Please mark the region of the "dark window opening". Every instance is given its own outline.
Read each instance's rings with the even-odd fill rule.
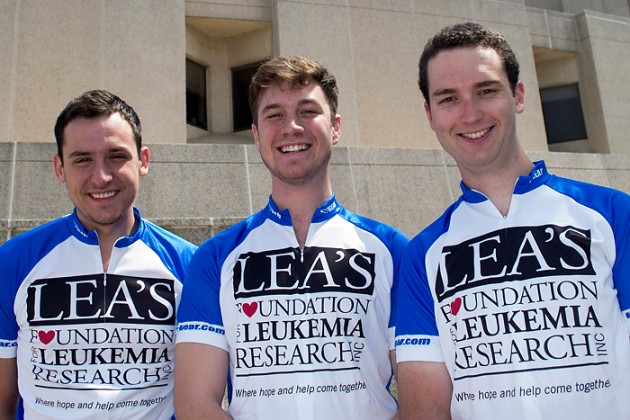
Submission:
[[[545,126],[548,142],[550,144],[582,139],[586,139],[587,135],[584,120],[579,91],[577,84],[565,86],[545,89],[540,90]]]
[[[205,130],[208,130],[207,108],[206,77],[206,67],[187,59],[186,64],[186,123]]]
[[[233,119],[233,129],[235,132],[250,129],[253,122],[253,118],[249,107],[248,98],[248,91],[252,76],[254,75],[262,63],[260,62],[235,68],[232,69],[232,97]]]

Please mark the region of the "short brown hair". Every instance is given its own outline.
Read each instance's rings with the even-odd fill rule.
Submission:
[[[257,114],[261,93],[265,89],[277,84],[288,83],[291,88],[304,87],[313,81],[319,84],[323,91],[330,107],[332,118],[337,114],[338,98],[338,87],[335,77],[322,65],[318,62],[304,57],[296,56],[286,56],[284,57],[275,57],[271,58],[262,64],[252,78],[249,88],[249,104],[253,119],[254,124],[257,124]]]
[[[502,34],[485,26],[471,22],[467,22],[445,27],[430,39],[425,46],[419,62],[419,86],[426,102],[430,104],[429,97],[428,62],[441,51],[459,48],[475,48],[479,47],[492,49],[497,52],[502,62],[503,68],[506,73],[512,92],[514,93],[518,82],[519,74],[519,63],[513,51]]]
[[[63,132],[66,126],[72,121],[78,118],[94,118],[102,116],[109,116],[118,112],[124,120],[128,122],[132,130],[138,153],[140,154],[142,144],[141,123],[139,118],[134,109],[119,97],[105,90],[91,90],[70,101],[58,116],[54,129],[57,146],[58,154],[63,163],[62,146],[63,148]]]

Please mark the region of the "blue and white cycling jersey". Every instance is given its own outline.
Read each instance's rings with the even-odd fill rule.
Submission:
[[[178,316],[177,341],[203,343],[227,350],[229,357],[229,414],[238,419],[315,419],[352,418],[389,419],[396,413],[397,405],[388,388],[392,375],[389,353],[393,346],[392,293],[396,288],[398,267],[407,239],[402,233],[388,226],[354,214],[339,205],[334,196],[315,211],[303,251],[298,245],[289,212],[279,210],[271,200],[266,208],[204,243],[191,262]]]
[[[504,217],[485,196],[462,185],[463,195],[444,214],[409,243],[402,265],[396,332],[397,361],[445,361],[453,383],[452,418],[481,419],[557,419],[629,418],[630,401],[630,195],[615,190],[549,175],[543,161],[537,163],[529,176],[518,178],[508,215]]]
[[[120,238],[114,246],[107,271],[104,272],[96,232],[84,230],[75,212],[17,236],[0,246],[0,358],[17,358],[19,389],[24,418],[39,419],[135,418],[168,419],[173,415],[173,369],[176,308],[180,297],[186,267],[196,249],[194,245],[141,218],[139,210],[133,209],[139,226],[133,236]]]

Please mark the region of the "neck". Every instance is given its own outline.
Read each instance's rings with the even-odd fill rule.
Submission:
[[[461,171],[463,182],[470,188],[479,191],[489,198],[489,199],[501,213],[505,217],[508,213],[512,196],[517,179],[521,176],[525,176],[529,174],[534,166],[531,161],[524,152],[518,154],[504,166],[491,170],[486,170],[476,173],[469,171]]]
[[[108,225],[104,225],[98,226],[94,229],[97,234],[104,272],[107,271],[115,242],[122,237],[129,236],[135,232],[138,226],[138,222],[132,212],[131,219],[127,218],[121,222]]]
[[[289,210],[297,240],[300,247],[304,248],[308,232],[313,215],[317,208],[332,196],[332,189],[329,181],[318,185],[300,186],[293,186],[280,183],[274,180],[272,188],[272,198],[277,207],[281,210]]]

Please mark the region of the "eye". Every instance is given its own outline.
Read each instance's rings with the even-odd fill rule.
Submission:
[[[84,165],[90,162],[91,160],[90,158],[86,157],[80,157],[73,160],[72,163],[76,165]]]
[[[317,114],[318,112],[317,110],[311,109],[306,109],[302,110],[302,113],[305,114]]]
[[[456,101],[457,99],[456,97],[452,96],[447,96],[449,97],[445,97],[438,101],[438,105],[439,104],[447,105]]]
[[[273,112],[275,113],[270,113],[265,116],[265,119],[270,120],[275,120],[281,118],[282,118],[283,114],[279,112]]]
[[[128,156],[124,154],[115,154],[111,156],[110,159],[115,160],[127,160],[128,158]]]

